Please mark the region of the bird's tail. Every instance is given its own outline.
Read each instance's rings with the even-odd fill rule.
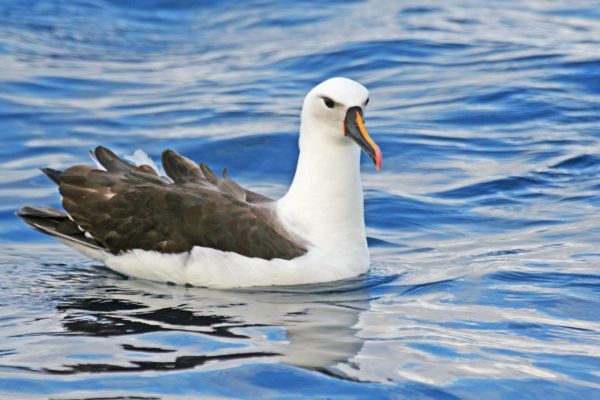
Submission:
[[[97,241],[88,237],[82,229],[73,221],[69,217],[65,212],[51,207],[39,207],[25,206],[15,213],[35,230],[54,237],[78,251],[86,255],[99,260],[105,257],[107,250]]]

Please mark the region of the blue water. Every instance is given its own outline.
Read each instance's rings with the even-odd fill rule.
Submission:
[[[0,8],[0,398],[255,398],[584,399],[600,398],[600,15],[596,1],[443,1],[265,2],[73,0],[2,0]],[[167,146],[217,169],[227,166],[235,179],[270,196],[284,193],[294,171],[300,107],[304,94],[320,81],[339,74],[360,81],[372,91],[366,123],[384,153],[384,168],[380,174],[364,159],[366,218],[373,265],[369,276],[339,283],[261,291],[224,291],[170,286],[123,278],[27,228],[12,213],[24,204],[59,205],[56,189],[36,168],[61,168],[88,161],[87,151],[102,142],[123,155],[140,147],[156,158]]]

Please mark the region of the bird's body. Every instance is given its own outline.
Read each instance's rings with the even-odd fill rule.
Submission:
[[[61,172],[49,169],[43,170],[59,187],[65,212],[47,208],[24,207],[18,214],[35,229],[54,236],[77,251],[102,262],[111,269],[129,276],[163,282],[220,288],[314,283],[348,278],[366,272],[370,265],[364,224],[362,184],[360,174],[360,146],[367,151],[379,168],[382,154],[363,128],[362,113],[368,99],[368,90],[355,82],[342,78],[333,78],[316,87],[306,96],[302,113],[299,161],[293,182],[286,195],[276,201],[243,188],[227,177],[226,171],[220,178],[203,164],[199,165],[169,149],[163,153],[162,163],[167,176],[161,176],[147,164],[135,166],[101,146],[93,154],[103,169],[79,165]]]

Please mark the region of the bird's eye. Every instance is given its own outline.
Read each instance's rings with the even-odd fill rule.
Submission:
[[[368,97],[365,102],[365,106],[368,105],[370,99]]]
[[[331,99],[327,97],[324,97],[323,100],[325,104],[328,108],[333,108],[335,104],[335,102]]]

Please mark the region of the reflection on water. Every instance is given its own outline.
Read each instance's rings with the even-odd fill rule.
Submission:
[[[340,363],[346,362],[360,350],[362,342],[357,336],[355,327],[359,314],[368,304],[369,297],[363,286],[363,279],[345,282],[341,285],[285,288],[249,291],[218,291],[199,288],[167,287],[161,284],[132,280],[121,280],[114,282],[114,277],[109,276],[109,285],[94,286],[86,291],[87,284],[75,290],[74,296],[64,296],[57,301],[56,311],[61,315],[61,324],[67,333],[86,336],[111,337],[128,355],[129,366],[93,363],[67,364],[54,369],[44,367],[45,371],[53,373],[112,372],[189,369],[211,362],[263,358],[300,367],[324,371],[336,375],[335,367]],[[215,354],[189,354],[190,349],[178,346],[178,341],[187,338],[193,342],[205,342],[201,350]],[[382,283],[390,279],[372,277],[366,286]],[[121,337],[135,335],[138,339],[133,341],[128,337]],[[204,338],[200,340],[195,336],[200,332]],[[109,351],[105,356],[111,358]]]
[[[362,341],[355,334],[359,314],[367,308],[370,298],[367,289],[394,280],[395,276],[358,278],[331,285],[268,288],[251,290],[221,291],[198,288],[165,285],[122,277],[102,267],[90,266],[82,270],[60,270],[65,265],[49,263],[41,268],[59,269],[49,277],[52,281],[39,282],[49,291],[47,300],[52,307],[52,315],[57,318],[48,340],[65,341],[64,336],[81,337],[81,363],[74,362],[78,357],[71,355],[66,360],[48,359],[49,364],[40,363],[35,342],[28,347],[32,357],[36,357],[39,370],[59,374],[86,372],[104,372],[160,370],[192,368],[213,361],[224,361],[241,358],[270,358],[304,368],[326,370],[346,361],[359,351]],[[114,363],[95,363],[99,359],[112,359],[117,352],[127,356],[129,366],[122,366],[117,357]],[[101,338],[102,347],[98,347],[92,357],[85,349],[95,338]],[[213,350],[213,355],[186,353],[197,345],[202,351]],[[76,354],[79,340],[69,340],[70,352]],[[186,340],[190,340],[190,349],[185,348]],[[26,273],[27,265],[19,273]]]
[[[600,181],[600,57],[600,15],[594,2],[582,1],[394,2],[381,0],[305,3],[145,1],[81,0],[65,2],[46,0],[4,0],[0,5],[0,279],[0,398],[238,398],[248,394],[258,398],[321,397],[468,399],[497,398],[600,398],[600,309],[599,295]],[[298,115],[303,95],[320,80],[341,74],[365,84],[372,91],[367,123],[384,154],[384,170],[377,175],[365,159],[364,174],[366,220],[373,263],[371,274],[360,279],[308,287],[222,291],[151,284],[115,275],[28,229],[13,214],[24,203],[59,205],[55,188],[37,169],[43,166],[61,168],[87,160],[87,150],[102,143],[125,155],[141,147],[155,158],[167,147],[218,169],[227,166],[235,180],[275,198],[285,191],[295,167]]]

